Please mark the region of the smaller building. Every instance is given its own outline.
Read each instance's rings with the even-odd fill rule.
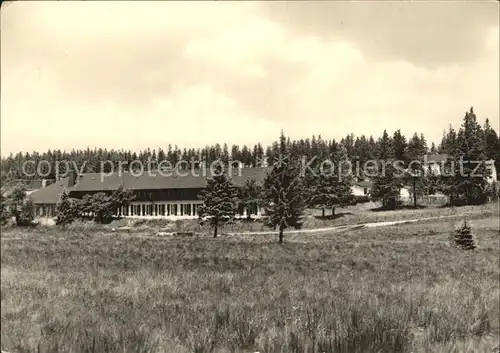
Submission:
[[[363,180],[359,181],[355,181],[351,187],[352,194],[355,196],[369,196],[370,194],[371,189],[372,185],[372,182],[368,180]]]
[[[55,209],[56,205],[60,198],[60,197],[64,190],[68,188],[69,184],[69,178],[67,177],[58,181],[52,182],[47,186],[46,182],[43,183],[41,188],[29,194],[29,196],[33,202],[35,209],[35,217],[55,217],[56,214]]]
[[[440,175],[442,174],[449,156],[446,154],[435,154],[431,155],[429,154],[424,157],[424,162],[425,170],[429,171],[435,175]],[[485,160],[487,176],[486,174],[487,182],[491,184],[498,182],[497,175],[497,170],[495,164],[495,160]]]

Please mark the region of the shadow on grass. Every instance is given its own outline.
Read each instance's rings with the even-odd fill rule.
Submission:
[[[323,215],[318,215],[312,216],[316,219],[323,220],[332,220],[344,217],[348,215],[352,215],[354,213],[348,212],[343,212],[345,213],[341,213],[333,215],[328,215],[322,216]]]
[[[382,207],[384,206],[369,209],[369,211],[373,212],[390,211],[404,210],[408,210],[425,209],[429,207],[425,205],[418,205],[415,207],[412,205],[403,205],[392,209],[387,207]]]

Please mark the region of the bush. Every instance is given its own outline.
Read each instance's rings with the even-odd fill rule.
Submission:
[[[78,210],[75,207],[75,203],[69,198],[68,193],[64,191],[61,198],[56,206],[56,211],[57,215],[56,224],[64,226],[73,222],[76,218]]]
[[[487,188],[487,192],[488,198],[492,201],[498,201],[499,197],[499,185],[497,182],[493,182],[493,183],[488,184]]]
[[[21,208],[20,212],[16,215],[16,224],[19,226],[29,226],[33,225],[34,217],[34,205],[32,201],[33,200],[27,199],[24,203],[21,207]]]
[[[15,217],[16,225],[21,226],[28,226],[33,225],[34,217],[34,213],[35,209],[32,200],[27,197],[26,190],[22,187],[16,187],[13,191],[8,197],[7,203],[2,202],[3,208],[7,206],[9,210],[6,214],[7,217]],[[4,214],[6,212],[4,209]]]
[[[4,225],[5,224],[6,224],[10,217],[7,207],[5,198],[4,197],[1,193],[0,195],[0,224]]]
[[[455,230],[454,237],[454,241],[457,248],[464,250],[472,250],[476,248],[475,242],[473,236],[469,222],[465,218],[463,224]]]

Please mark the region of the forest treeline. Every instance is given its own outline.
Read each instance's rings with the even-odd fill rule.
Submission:
[[[64,160],[67,164],[76,166],[84,173],[110,172],[120,166],[126,170],[132,161],[140,161],[145,170],[156,168],[159,161],[167,161],[175,166],[180,161],[203,161],[210,163],[219,159],[226,161],[239,161],[247,166],[260,166],[264,159],[271,160],[279,154],[279,139],[267,146],[257,143],[252,146],[219,144],[209,145],[203,148],[181,148],[176,145],[167,144],[164,148],[147,148],[138,152],[122,149],[90,148],[70,151],[55,149],[44,152],[20,152],[1,159],[1,181],[5,184],[13,180],[18,181],[23,180],[28,181],[41,178],[56,179],[56,164]],[[429,145],[423,133],[416,133],[406,138],[400,130],[390,133],[386,131],[379,137],[350,134],[339,140],[323,138],[319,135],[297,140],[288,140],[292,155],[310,158],[321,155],[333,154],[342,147],[351,163],[359,162],[362,166],[366,161],[378,158],[388,142],[391,146],[392,157],[402,161],[414,158],[418,155],[445,153],[452,156],[458,153],[459,130],[450,125],[443,133],[441,142],[437,145],[433,142]],[[487,119],[479,132],[484,145],[485,158],[496,160],[497,170],[500,170],[500,140],[498,134]],[[59,173],[65,173],[65,163],[59,163]]]

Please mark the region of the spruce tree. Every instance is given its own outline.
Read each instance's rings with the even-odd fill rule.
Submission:
[[[374,177],[371,191],[371,195],[374,200],[381,200],[383,208],[391,209],[395,209],[397,200],[398,201],[403,181],[401,172],[396,169],[394,162],[394,152],[392,142],[386,130],[385,129],[382,136],[377,143],[377,151],[376,155],[377,159],[377,169]]]
[[[465,218],[463,224],[455,230],[454,235],[454,241],[457,248],[464,250],[472,250],[476,248],[474,239],[469,222]]]
[[[419,137],[416,132],[408,143],[407,150],[407,154],[409,162],[406,177],[405,184],[409,186],[410,188],[413,199],[413,206],[417,208],[417,198],[424,193],[427,185],[426,181],[427,181],[423,164],[427,149],[425,140],[423,136]]]
[[[245,181],[243,186],[240,190],[240,201],[243,207],[247,212],[247,219],[250,219],[252,211],[258,208],[261,201],[262,194],[262,190],[261,186],[257,183],[255,179],[249,179]]]
[[[500,171],[500,139],[497,133],[491,126],[488,119],[486,119],[483,130],[484,141],[486,158],[489,160],[494,160],[495,166],[498,174]]]
[[[498,136],[496,132],[491,126],[489,122],[489,119],[486,119],[485,122],[483,129],[484,143],[485,153],[487,158],[489,159],[493,159],[497,158],[497,153],[498,155],[499,151],[497,151],[497,146]]]
[[[455,155],[451,156],[448,165],[450,174],[444,178],[445,184],[445,192],[450,198],[451,204],[466,204],[470,205],[486,203],[488,181],[487,183],[486,156],[484,150],[484,146],[483,133],[481,127],[478,123],[472,107],[470,111],[466,113],[460,130],[457,137],[456,145],[457,147]]]
[[[304,176],[299,161],[291,156],[283,131],[280,137],[280,142],[277,150],[278,154],[275,159],[271,169],[264,180],[264,185],[266,205],[266,213],[268,216],[268,223],[274,228],[278,227],[279,231],[279,243],[283,243],[283,233],[286,228],[291,227],[300,228],[302,225],[302,216],[306,205],[305,200]]]
[[[207,183],[205,189],[200,193],[199,198],[204,202],[199,208],[199,216],[201,221],[205,217],[209,217],[209,224],[213,227],[214,231],[213,237],[216,238],[218,234],[218,228],[224,224],[233,221],[237,210],[237,197],[238,195],[236,190],[227,174],[226,170],[219,164],[215,169],[213,175],[207,179]]]
[[[353,201],[353,197],[351,188],[353,180],[351,170],[348,170],[348,158],[346,149],[343,145],[330,159],[331,154],[324,154],[314,168],[314,174],[307,178],[308,192],[310,196],[308,204],[313,208],[321,209],[323,218],[325,216],[324,212],[325,208],[332,210],[332,216],[335,215],[335,208],[347,205]]]
[[[394,154],[394,158],[399,161],[402,161],[405,166],[406,166],[407,160],[407,142],[405,136],[403,135],[402,134],[400,130],[397,130],[393,135],[392,143],[393,147]]]

